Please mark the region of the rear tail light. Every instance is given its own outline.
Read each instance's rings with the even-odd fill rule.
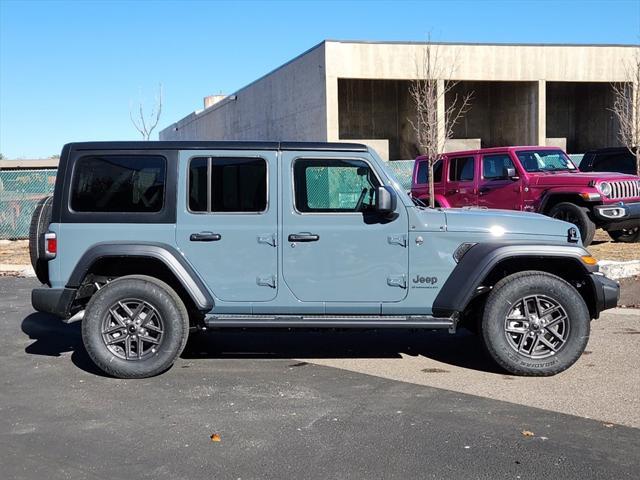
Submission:
[[[57,239],[56,234],[52,232],[47,232],[49,233],[45,233],[44,238],[45,255],[46,259],[52,259],[56,257],[57,253]]]

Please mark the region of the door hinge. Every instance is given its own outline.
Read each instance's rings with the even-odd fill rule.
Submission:
[[[267,286],[272,288],[276,288],[276,279],[274,275],[267,275],[263,276],[257,276],[256,281],[257,285],[262,286]]]
[[[266,244],[275,247],[277,246],[276,242],[276,238],[275,234],[261,234],[263,235],[258,235],[257,239],[258,243],[262,244]]]
[[[398,235],[389,235],[388,238],[388,243],[393,245],[394,244],[399,245],[406,248],[407,246],[407,235],[405,234],[400,234]]]
[[[388,286],[398,287],[402,288],[406,288],[406,277],[403,273],[402,275],[391,275],[387,277],[387,282]]]

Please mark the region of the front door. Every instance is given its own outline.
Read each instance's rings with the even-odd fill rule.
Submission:
[[[275,298],[277,290],[277,152],[271,151],[254,153],[237,151],[186,151],[180,153],[178,211],[176,235],[179,248],[201,276],[216,298],[227,302],[252,302],[267,301]]]
[[[377,171],[370,158],[345,156],[337,159],[334,154],[295,152],[282,152],[282,219],[282,256],[284,281],[296,298],[303,302],[326,302],[328,313],[332,303],[351,303],[354,313],[380,313],[381,302],[398,302],[407,295],[408,255],[408,216],[403,204],[399,202],[395,218],[384,218],[374,211],[376,188],[382,184],[383,171]]]
[[[490,208],[495,208],[519,210],[521,203],[521,180],[511,178],[508,174],[508,169],[513,169],[515,172],[515,166],[508,153],[500,154],[487,154],[482,157],[481,177],[478,183],[478,205]]]
[[[447,200],[452,207],[456,207],[473,206],[477,205],[477,192],[475,184],[476,169],[474,156],[458,157],[450,158],[448,164],[448,172],[445,194]]]

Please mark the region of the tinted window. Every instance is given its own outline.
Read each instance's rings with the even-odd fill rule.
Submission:
[[[612,155],[608,155],[601,157],[596,157],[593,164],[592,170],[600,172],[617,172],[631,174],[635,174],[636,172],[634,167],[635,159],[631,154],[617,154]]]
[[[418,184],[424,184],[428,183],[428,161],[423,161],[418,164],[417,181]],[[438,160],[434,165],[434,182],[440,182],[442,175],[442,161]]]
[[[302,159],[296,161],[294,165],[294,176],[295,202],[297,210],[301,212],[351,212],[371,210],[374,206],[376,189],[380,184],[367,163],[359,160],[344,160]]]
[[[451,159],[449,165],[449,179],[452,181],[472,181],[474,178],[474,157],[461,157]]]
[[[513,162],[508,154],[498,154],[496,155],[490,155],[484,156],[482,161],[483,167],[483,178],[488,180],[495,179],[504,179],[508,178],[506,170],[510,168],[515,169]]]
[[[254,213],[266,211],[267,206],[267,168],[265,159],[241,158],[222,158],[218,157],[210,158],[201,157],[192,159],[189,168],[189,207],[191,211],[200,212],[250,212]]]
[[[78,212],[157,212],[161,210],[164,200],[166,169],[166,161],[164,157],[148,155],[100,155],[80,158],[76,163],[71,195],[71,209]]]

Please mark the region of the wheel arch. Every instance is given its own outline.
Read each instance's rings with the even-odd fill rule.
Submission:
[[[137,274],[153,276],[163,281],[173,288],[183,301],[191,313],[198,312],[202,314],[211,311],[214,305],[214,300],[199,276],[191,266],[175,248],[169,245],[160,243],[130,243],[111,242],[96,244],[89,248],[83,255],[77,263],[67,282],[67,288],[78,289],[78,298],[82,303],[82,299],[88,300],[93,293],[92,280],[97,277],[111,278]]]
[[[549,191],[543,195],[538,209],[539,213],[547,215],[555,205],[565,202],[572,203],[578,206],[590,208],[591,204],[583,199],[580,195],[574,192],[563,192]]]
[[[596,287],[591,279],[590,274],[597,271],[597,266],[588,266],[580,258],[589,253],[581,247],[575,246],[518,244],[512,245],[486,243],[474,245],[460,260],[438,294],[433,305],[434,316],[447,316],[457,313],[461,314],[481,300],[500,279],[517,272],[526,271],[539,271],[556,275],[574,286],[583,298],[593,318],[597,318],[599,312],[597,302]]]

